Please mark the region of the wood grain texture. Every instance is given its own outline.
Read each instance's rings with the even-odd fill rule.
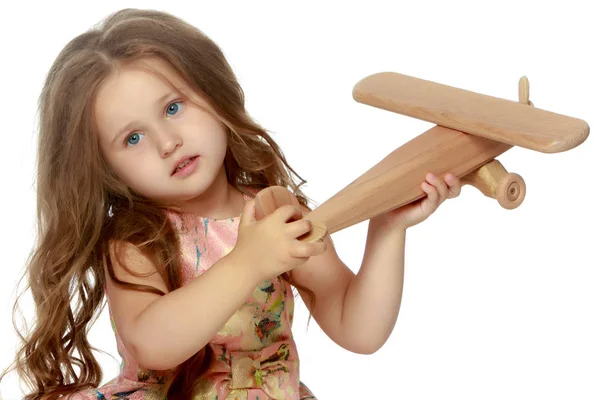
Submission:
[[[428,172],[441,176],[450,173],[477,187],[488,197],[496,198],[502,206],[509,209],[517,207],[523,200],[525,193],[525,183],[519,175],[507,172],[495,158],[516,145],[545,153],[566,151],[582,143],[589,136],[589,127],[585,121],[535,108],[529,100],[529,84],[526,77],[521,78],[519,85],[519,103],[484,95],[392,72],[385,72],[369,76],[355,84],[353,98],[361,103],[435,123],[434,127],[401,146],[304,217],[313,223],[314,231],[304,237],[306,241],[322,240],[324,234],[330,234],[418,200],[426,196],[420,186]],[[265,193],[260,205],[267,213],[279,204],[288,201],[286,193]]]
[[[296,207],[300,207],[300,204],[296,197],[288,190],[281,186],[270,186],[270,187],[263,189],[256,194],[255,199],[255,216],[256,220],[259,220],[270,214],[280,207],[290,204]]]
[[[330,234],[425,197],[425,194],[420,187],[428,171],[440,176],[448,172],[460,178],[490,161],[511,148],[511,145],[468,134],[440,126],[436,126],[398,148],[340,191],[305,216],[312,221],[324,224]]]
[[[261,190],[256,194],[255,201],[255,216],[257,220],[259,220],[272,213],[278,208],[288,204],[300,208],[300,204],[297,198],[287,189],[281,186],[270,186]],[[323,241],[328,233],[327,228],[323,223],[311,221],[312,225],[311,231],[297,238],[299,240],[307,242]]]
[[[585,141],[589,134],[589,126],[585,121],[533,107],[530,105],[477,93],[393,72],[383,72],[368,76],[358,82],[353,89],[353,97],[358,102],[397,113],[416,118],[467,133],[545,153],[553,153],[565,151],[573,148]]]

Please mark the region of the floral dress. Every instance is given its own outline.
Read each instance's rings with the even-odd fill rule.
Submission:
[[[210,366],[203,375],[199,390],[193,398],[199,400],[316,400],[313,394],[299,379],[299,361],[297,349],[292,334],[294,303],[292,287],[280,277],[262,282],[251,296],[235,313],[209,343],[213,355]],[[221,258],[232,250],[235,245],[240,218],[214,219],[200,217],[190,214],[169,214],[176,232],[180,235],[183,285],[199,276]],[[116,337],[118,351],[122,358],[121,371],[119,375],[101,387],[78,392],[69,398],[76,400],[129,399],[166,400],[170,371],[155,371],[142,368],[123,345],[113,321],[113,327]],[[193,313],[194,307],[190,307],[189,313]],[[244,193],[245,201],[250,198]]]

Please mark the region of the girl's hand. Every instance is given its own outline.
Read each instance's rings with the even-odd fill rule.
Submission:
[[[307,261],[310,257],[322,254],[326,249],[326,242],[305,243],[296,239],[309,231],[313,228],[309,220],[303,219],[302,209],[298,206],[286,205],[279,208],[272,213],[257,221],[255,215],[255,199],[250,199],[245,205],[238,230],[238,238],[234,248],[229,255],[235,257],[240,264],[253,269],[259,282],[263,280],[267,280],[296,268]]]
[[[449,198],[455,198],[460,194],[461,188],[461,181],[453,175],[449,174],[445,175],[444,180],[429,172],[421,186],[422,190],[428,195],[426,197],[418,201],[387,212],[376,217],[374,219],[385,224],[393,229],[406,229],[422,222],[435,212],[444,201]]]

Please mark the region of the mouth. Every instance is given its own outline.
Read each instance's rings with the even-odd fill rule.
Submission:
[[[194,163],[197,160],[198,156],[193,156],[180,160],[178,164],[177,164],[172,172],[171,176],[177,175],[179,173],[188,169],[187,167]]]

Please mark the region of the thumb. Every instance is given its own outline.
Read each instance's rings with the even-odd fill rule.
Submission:
[[[251,199],[245,203],[244,206],[241,217],[240,218],[240,223],[244,225],[251,223],[256,221],[255,210],[255,199]]]

